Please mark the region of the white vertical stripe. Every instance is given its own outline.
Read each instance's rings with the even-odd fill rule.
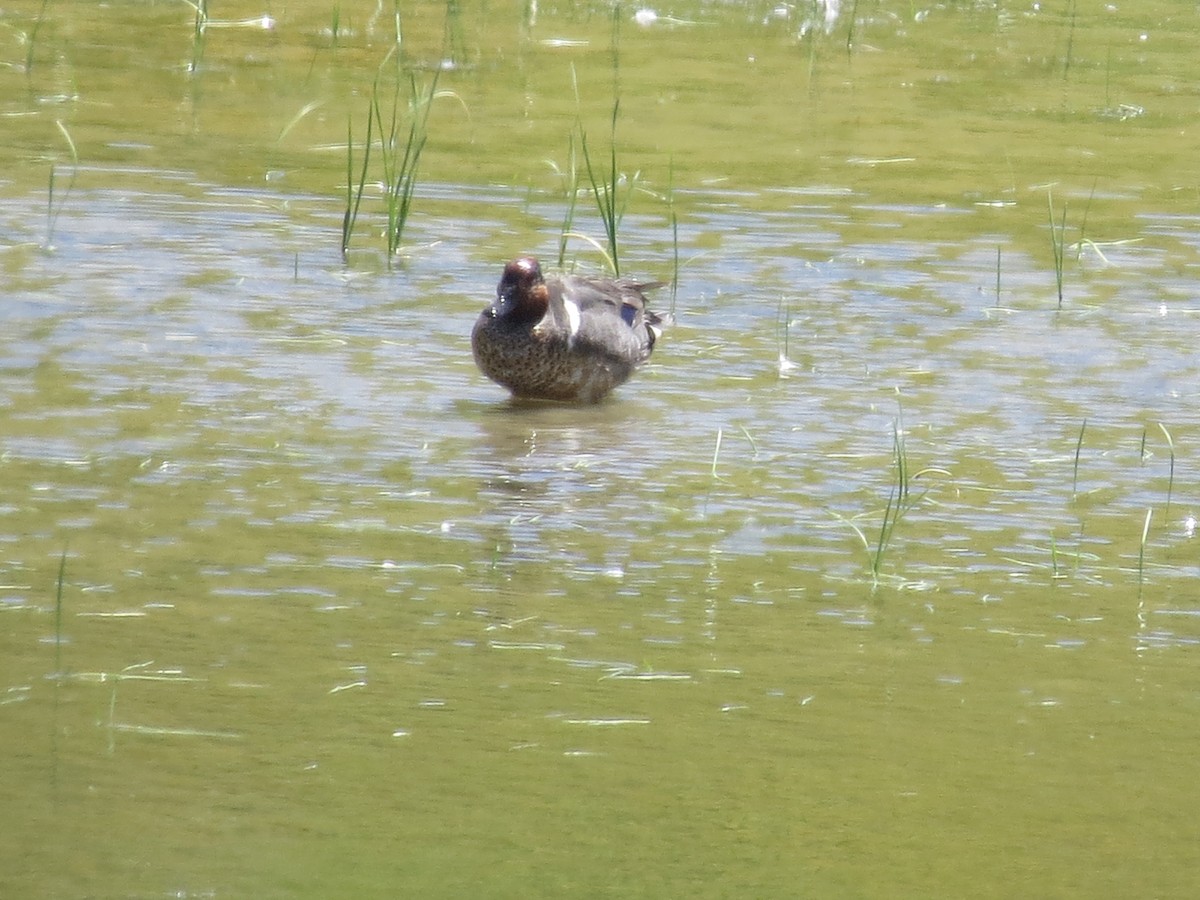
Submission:
[[[569,298],[563,296],[563,303],[568,319],[568,327],[569,333],[568,342],[569,346],[572,346],[581,324],[581,312],[578,304]]]

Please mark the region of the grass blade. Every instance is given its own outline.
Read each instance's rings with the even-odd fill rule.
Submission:
[[[371,152],[374,116],[374,110],[369,107],[367,133],[362,164],[356,189],[354,185],[352,123],[348,114],[347,137],[347,194],[346,207],[343,219],[341,251],[344,259],[346,255],[357,218],[365,187]]]
[[[1149,529],[1153,510],[1151,508],[1146,511],[1139,547],[1138,564],[1138,587],[1139,599],[1141,596],[1144,577],[1144,568],[1145,552]]]
[[[1064,202],[1061,227],[1056,231],[1051,192],[1048,191],[1047,197],[1048,207],[1048,213],[1058,301],[1058,308],[1061,309],[1064,301],[1063,282],[1064,254],[1064,236],[1067,210]]]
[[[1073,497],[1077,496],[1077,488],[1079,467],[1082,445],[1087,423],[1086,417],[1082,422],[1077,439],[1074,457],[1073,471],[1072,492]]]
[[[70,178],[65,189],[55,203],[56,168],[52,163],[49,175],[47,211],[47,226],[46,247],[52,246],[54,229],[62,208],[73,189],[78,172],[79,159],[76,146],[68,130],[61,120],[57,120],[56,125],[66,141],[71,156],[72,166]]]
[[[1172,497],[1175,466],[1175,450],[1172,437],[1165,425],[1160,422],[1158,424],[1167,442],[1170,455],[1168,488],[1166,500],[1166,513],[1169,513]]]
[[[57,577],[55,607],[55,669],[56,677],[61,679],[62,672],[61,661],[61,650],[63,642],[62,626],[63,608],[63,595],[68,549],[65,545],[60,558],[60,563]]]

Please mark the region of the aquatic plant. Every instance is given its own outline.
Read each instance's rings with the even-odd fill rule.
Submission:
[[[1077,488],[1079,468],[1082,445],[1087,424],[1087,420],[1085,417],[1081,424],[1077,439],[1074,457],[1072,487],[1072,495],[1074,498],[1077,494]]]
[[[446,10],[443,35],[443,51],[442,66],[458,67],[467,57],[462,18],[462,8],[460,0],[446,0]]]
[[[183,0],[194,10],[192,52],[192,57],[188,71],[194,73],[198,70],[204,53],[206,33],[209,19],[208,12],[208,0]]]
[[[614,6],[611,45],[613,76],[613,102],[610,123],[610,140],[607,170],[602,172],[592,161],[586,130],[581,121],[577,122],[580,146],[593,197],[604,227],[607,247],[607,260],[614,275],[620,276],[620,263],[618,241],[619,227],[631,195],[640,176],[640,171],[627,178],[624,192],[620,191],[621,176],[617,159],[617,129],[620,107],[620,32],[621,8],[619,3]]]
[[[53,239],[53,234],[57,219],[67,198],[70,194],[74,186],[78,171],[78,154],[76,146],[68,130],[61,120],[57,120],[56,125],[66,141],[71,157],[72,163],[71,174],[65,190],[61,192],[56,204],[55,189],[57,170],[55,165],[51,165],[49,174],[47,206],[47,223],[46,246],[51,247]]]
[[[796,364],[790,361],[789,342],[791,318],[790,311],[790,301],[781,295],[777,309],[776,324],[777,355],[778,359],[778,371],[781,376],[795,368]]]
[[[928,474],[951,475],[947,470],[935,467],[925,467],[914,473],[910,467],[904,433],[900,418],[893,419],[892,477],[878,531],[873,540],[853,521],[833,511],[835,517],[852,529],[868,554],[870,572],[873,585],[877,587],[883,579],[883,564],[891,546],[897,525],[910,510],[926,496],[928,489],[914,495],[912,487],[914,481]]]
[[[42,0],[38,14],[27,38],[27,47],[25,63],[25,71],[27,78],[32,72],[35,48],[37,43],[38,34],[44,22],[47,9],[49,4],[49,0]]]
[[[996,307],[999,308],[1001,300],[1001,258],[1002,248],[997,245],[996,254],[996,276],[995,285]]]
[[[343,216],[341,250],[344,259],[347,254],[351,237],[353,233],[365,187],[370,158],[374,117],[373,112],[369,108],[364,154],[356,187],[354,176],[352,115],[347,116],[347,161],[346,208]]]
[[[1153,509],[1148,507],[1145,517],[1139,545],[1138,564],[1138,591],[1140,600],[1144,579],[1144,574],[1145,552],[1149,529],[1151,521]]]
[[[1112,76],[1112,45],[1110,41],[1106,49],[1105,74],[1105,97],[1103,110],[1106,115],[1110,114],[1113,109],[1111,88]]]
[[[562,225],[560,229],[557,261],[560,269],[565,268],[566,251],[569,237],[574,236],[573,228],[579,190],[579,177],[575,137],[573,130],[568,136],[567,160],[565,170],[558,170],[563,186],[565,205]]]
[[[718,464],[723,436],[723,429],[718,427],[710,470],[711,478],[715,481],[722,479],[718,472]]]
[[[674,155],[671,154],[668,170],[668,181],[666,195],[668,214],[672,232],[672,275],[670,285],[671,296],[669,310],[669,314],[673,319],[675,315],[680,268],[679,251],[678,218],[675,208],[674,179]],[[785,352],[786,350],[786,330],[785,332]]]
[[[1077,4],[1076,0],[1071,0],[1070,5],[1069,24],[1067,38],[1067,43],[1064,57],[1063,80],[1067,80],[1072,62],[1075,33],[1077,22]]]
[[[614,75],[614,99],[610,122],[610,143],[607,170],[593,161],[588,141],[588,132],[578,111],[572,132],[568,136],[568,157],[565,171],[554,166],[562,179],[566,206],[559,236],[559,267],[565,266],[567,242],[571,237],[589,243],[604,259],[607,267],[615,276],[620,276],[619,230],[629,199],[640,178],[640,171],[627,178],[620,172],[617,159],[617,123],[619,116],[620,100]],[[581,189],[592,196],[604,230],[604,243],[574,229],[581,179],[578,159],[581,152],[583,159],[583,168],[587,175],[588,186]],[[578,108],[581,104],[576,72],[572,65],[571,74]],[[624,180],[625,190],[620,189]]]
[[[340,31],[340,24],[341,4],[339,2],[334,4],[331,16],[330,31],[331,43],[331,47],[336,50],[338,46]]]
[[[320,108],[324,105],[323,101],[311,101],[303,106],[281,129],[279,134],[276,139],[276,144],[280,144],[294,128],[310,114]]]
[[[1062,308],[1064,298],[1063,287],[1064,243],[1064,235],[1066,223],[1067,206],[1064,201],[1061,224],[1056,228],[1051,191],[1047,194],[1051,244],[1053,255],[1058,301],[1058,309]]]
[[[1079,226],[1079,236],[1075,244],[1076,256],[1077,262],[1082,255],[1082,252],[1085,245],[1095,247],[1095,243],[1086,237],[1088,218],[1098,182],[1098,178],[1093,180],[1092,188],[1089,194],[1088,200],[1084,208],[1082,219]],[[1098,255],[1103,259],[1103,255],[1097,250]]]
[[[893,419],[893,465],[894,479],[889,492],[874,549],[871,555],[871,570],[873,581],[878,582],[884,557],[890,545],[896,525],[909,507],[910,484],[908,462],[904,434],[898,419]]]
[[[62,622],[63,610],[63,595],[65,579],[65,571],[68,552],[68,548],[65,544],[60,559],[56,585],[55,606],[55,678],[61,678],[62,671],[61,660],[61,650],[63,642]]]
[[[440,71],[436,71],[426,88],[418,88],[415,75],[410,73],[407,132],[402,148],[399,141],[402,131],[399,109],[400,88],[397,84],[393,93],[390,119],[387,129],[383,131],[383,118],[380,111],[378,91],[373,91],[372,106],[380,130],[380,146],[384,176],[387,223],[386,237],[389,260],[397,252],[411,209],[419,161],[428,136],[428,119]]]
[[[419,85],[415,74],[409,73],[407,100],[401,103],[404,92],[401,80],[398,76],[391,86],[390,109],[386,118],[381,97],[386,89],[381,86],[381,77],[376,77],[368,104],[367,132],[361,164],[355,177],[353,130],[350,116],[347,125],[347,178],[345,210],[343,216],[341,249],[345,258],[355,228],[368,175],[372,148],[377,137],[381,162],[386,218],[385,239],[389,264],[398,250],[411,213],[420,158],[428,137],[428,121],[433,100],[440,96],[453,96],[437,92],[438,74],[436,70],[427,85]],[[393,46],[388,58],[396,51]]]
[[[1158,425],[1164,436],[1167,442],[1170,455],[1169,464],[1169,471],[1168,486],[1166,498],[1166,512],[1169,513],[1172,497],[1175,466],[1175,450],[1172,436],[1164,424],[1160,422]]]
[[[628,178],[623,197],[619,187],[622,177],[618,168],[616,134],[620,103],[619,97],[614,99],[611,121],[611,138],[607,172],[598,173],[590,154],[586,130],[579,124],[579,138],[585,166],[593,197],[604,228],[607,251],[607,260],[614,275],[620,276],[620,262],[618,240],[619,227],[627,206],[628,199],[640,176],[640,171]]]
[[[118,689],[124,681],[141,681],[175,683],[190,682],[197,680],[174,670],[163,670],[145,671],[155,663],[153,659],[123,667],[119,672],[107,672],[89,673],[83,677],[111,683],[112,687],[109,699],[107,728],[108,732],[107,752],[110,757],[116,752],[116,732],[132,732],[137,734],[231,738],[240,737],[236,733],[189,728],[161,727],[128,724],[116,721],[116,712]]]

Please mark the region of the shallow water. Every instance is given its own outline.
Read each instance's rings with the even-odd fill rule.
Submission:
[[[0,894],[16,896],[393,896],[1191,895],[1197,861],[1192,768],[1200,614],[1196,576],[1198,175],[1193,143],[1196,11],[1161,2],[1126,8],[874,5],[841,11],[825,34],[822,6],[693,3],[639,28],[629,7],[618,16],[619,161],[637,185],[621,228],[623,272],[670,280],[678,218],[677,322],[637,378],[596,409],[513,406],[474,369],[467,337],[507,258],[529,251],[554,261],[566,208],[561,176],[577,116],[594,150],[607,155],[614,72],[612,8],[420,3],[403,9],[403,62],[440,86],[403,253],[387,265],[378,192],[369,186],[347,262],[340,257],[347,110],[361,142],[371,84],[395,34],[389,11],[292,6],[261,28],[262,8],[227,10],[196,46],[188,7],[119,5],[85,11],[26,3],[0,13],[5,141],[0,157],[0,799],[23,819],[0,845]],[[1063,300],[1057,297],[1048,204],[1064,233]],[[600,240],[602,231],[584,192],[573,229]],[[574,238],[566,262],[597,269],[600,255]]]

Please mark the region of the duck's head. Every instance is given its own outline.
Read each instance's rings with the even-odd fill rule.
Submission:
[[[492,309],[495,316],[519,322],[537,320],[544,316],[548,307],[549,293],[538,260],[532,257],[522,257],[507,263],[497,289],[497,299]]]

